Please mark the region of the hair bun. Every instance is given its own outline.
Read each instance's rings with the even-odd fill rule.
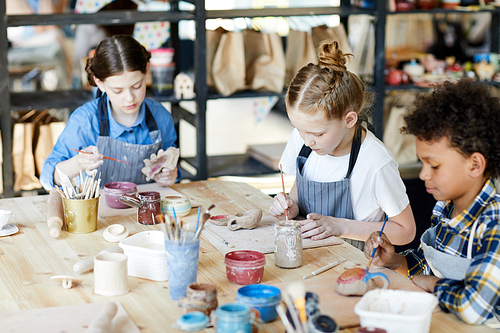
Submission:
[[[342,52],[339,47],[339,43],[336,41],[324,41],[318,48],[318,66],[323,69],[333,70],[337,71],[340,70],[347,70],[346,64],[348,56],[352,56],[352,54]]]

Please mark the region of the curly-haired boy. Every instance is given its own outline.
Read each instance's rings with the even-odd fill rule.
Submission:
[[[491,179],[500,175],[500,100],[492,96],[488,86],[467,80],[461,80],[454,83],[448,82],[435,88],[432,93],[420,96],[404,118],[406,125],[401,131],[416,136],[416,151],[423,164],[420,177],[425,183],[426,189],[437,201],[431,219],[431,227],[421,236],[421,245],[416,249],[411,249],[397,255],[387,236],[378,237],[377,233],[372,234],[366,243],[365,254],[368,258],[374,248],[378,247],[373,264],[391,268],[412,279],[415,284],[437,296],[441,309],[452,313],[469,324],[484,324],[497,323],[493,310],[500,298],[500,197]]]

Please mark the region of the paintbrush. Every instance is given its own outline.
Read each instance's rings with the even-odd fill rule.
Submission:
[[[290,333],[295,332],[295,331],[287,316],[286,317],[286,312],[283,305],[282,304],[278,304],[275,308],[281,319],[287,333]]]
[[[165,223],[163,215],[160,214],[156,216],[156,219],[160,225],[160,229],[161,228],[163,233],[164,233],[166,239],[170,240],[170,237],[168,233],[164,221]]]
[[[205,223],[210,217],[210,210],[214,208],[216,206],[213,204],[211,204],[206,211],[202,216],[201,222],[198,229],[196,230],[194,238],[199,238],[200,235]]]
[[[284,181],[282,168],[282,164],[279,165],[280,169],[281,178],[282,182],[283,194],[285,198],[285,202],[286,200],[285,186]],[[288,220],[288,209],[285,209],[285,216],[287,222]]]
[[[282,291],[282,298],[286,305],[287,310],[290,314],[290,317],[292,321],[293,325],[295,329],[290,332],[294,332],[303,333],[304,331],[301,324],[296,310],[293,304],[293,301],[287,291]]]
[[[371,257],[366,268],[367,273],[374,257],[377,248],[374,248],[372,252]],[[384,221],[384,222],[379,234],[379,237],[381,237],[385,226],[388,219],[388,217],[386,214]]]
[[[122,160],[111,158],[112,157],[103,156],[103,159],[106,159],[123,163],[130,164],[130,163],[131,162]],[[74,149],[70,148],[70,150],[75,151],[81,153],[88,154],[92,154],[94,153],[90,152]]]
[[[307,333],[307,316],[305,306],[305,300],[306,292],[304,283],[301,281],[295,281],[290,283],[287,287],[287,291],[289,295],[292,299],[295,306],[298,312],[300,322],[302,325],[302,329]]]

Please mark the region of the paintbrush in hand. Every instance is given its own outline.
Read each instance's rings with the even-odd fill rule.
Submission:
[[[199,238],[200,235],[205,223],[210,217],[210,210],[214,208],[216,206],[213,204],[211,204],[206,211],[202,216],[199,227],[198,228],[195,233],[195,238]]]
[[[367,273],[374,257],[377,248],[374,248],[372,252],[371,257],[366,268]],[[385,226],[388,219],[388,217],[386,214],[384,221],[384,222],[379,234],[379,237],[381,237]]]
[[[282,182],[283,194],[285,198],[285,202],[286,200],[285,186],[284,181],[282,168],[282,164],[279,165],[280,169],[281,178]],[[285,209],[285,218],[287,222],[288,220],[288,209]]]

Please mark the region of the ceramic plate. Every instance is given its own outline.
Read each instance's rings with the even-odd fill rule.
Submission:
[[[14,234],[18,232],[19,230],[17,226],[13,224],[7,224],[1,229],[0,230],[0,237],[2,236],[6,236]]]

